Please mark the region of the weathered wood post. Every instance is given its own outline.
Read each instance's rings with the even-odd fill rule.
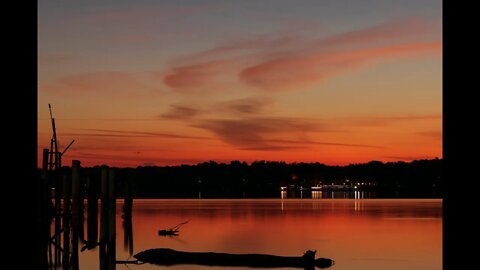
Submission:
[[[108,259],[106,255],[107,232],[108,226],[108,217],[107,219],[108,211],[108,201],[107,203],[108,195],[108,166],[102,166],[101,171],[100,195],[101,203],[100,229],[100,236],[99,243],[100,241],[99,249],[100,269],[105,270],[103,269],[108,269]]]
[[[53,215],[55,219],[54,222],[55,223],[54,230],[55,236],[54,234],[55,249],[54,256],[55,264],[55,268],[60,267],[62,264],[61,260],[62,256],[60,248],[61,244],[61,218],[62,220],[61,211],[62,211],[61,204],[62,197],[61,184],[61,175],[58,175],[59,171],[54,171],[50,170],[50,175],[52,178],[50,181],[54,183],[55,189],[54,195],[55,199],[54,208],[54,213]],[[51,157],[51,152],[50,155]]]
[[[83,203],[83,198],[81,201],[80,194],[80,190],[81,186],[80,179],[80,161],[74,159],[72,162],[72,222],[72,260],[71,262],[73,270],[78,270],[79,266],[78,257],[79,232],[80,210],[80,204]]]
[[[116,222],[115,220],[116,216],[116,207],[115,184],[115,173],[113,169],[110,169],[106,166],[102,166],[101,177],[101,214],[100,237],[100,249],[99,253],[100,259],[100,269],[114,270],[116,267],[116,256],[115,252],[116,246],[116,228],[115,230]]]
[[[64,199],[63,224],[63,238],[64,242],[63,249],[63,269],[70,269],[70,230],[71,208],[71,201],[70,201],[72,189],[71,186],[71,182],[65,174],[63,183],[64,181],[63,189]]]
[[[86,188],[85,182],[86,182],[85,178],[80,175],[79,194],[79,209],[78,207],[79,215],[78,226],[79,240],[82,242],[86,241],[85,240],[85,225],[84,227],[85,219],[85,203],[84,203]],[[81,165],[80,168],[81,170]]]
[[[88,242],[94,243],[98,241],[98,194],[97,183],[93,179],[88,177],[86,181],[87,187],[88,200],[87,211],[87,236]]]
[[[115,172],[113,168],[109,169],[108,188],[108,200],[109,204],[108,213],[108,236],[107,249],[109,260],[109,270],[115,270],[116,266],[116,196],[115,191],[116,193],[115,184]]]

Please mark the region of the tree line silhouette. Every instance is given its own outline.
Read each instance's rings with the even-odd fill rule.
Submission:
[[[214,161],[205,162],[194,165],[162,166],[140,166],[136,168],[115,168],[118,183],[129,181],[132,185],[133,196],[137,198],[146,197],[181,198],[198,197],[200,192],[204,198],[232,198],[245,196],[252,197],[279,197],[280,187],[285,186],[309,187],[321,184],[343,184],[347,180],[351,183],[369,183],[359,187],[359,190],[374,191],[380,197],[402,196],[407,197],[441,197],[442,179],[442,159],[437,158],[428,160],[416,160],[409,162],[398,161],[392,162],[371,161],[367,163],[342,166],[332,166],[319,163],[290,163],[275,161],[256,161],[249,164],[245,162],[235,161],[228,163],[218,163]],[[88,177],[94,184],[99,177],[101,166],[81,168],[82,177]],[[68,174],[71,168],[66,166],[61,168],[62,173]],[[116,194],[121,197],[124,193],[121,188]]]

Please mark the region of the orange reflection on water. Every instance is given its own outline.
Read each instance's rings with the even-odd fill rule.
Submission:
[[[331,269],[441,269],[442,231],[442,200],[384,199],[280,199],[200,200],[193,200],[135,200],[133,208],[133,232],[134,254],[146,249],[164,247],[185,251],[204,251],[238,253],[261,253],[291,256],[300,256],[308,249],[317,249],[317,257],[329,257],[337,262]],[[128,252],[123,247],[123,232],[121,214],[122,201],[118,201],[117,214],[117,260],[123,260],[129,257]],[[191,220],[181,228],[179,237],[166,237],[158,236],[158,230],[172,227],[185,220]],[[140,266],[129,265],[130,269],[161,269],[165,267],[145,264]],[[186,265],[169,267],[173,269],[213,269],[210,267]],[[237,267],[216,269],[251,269]],[[117,269],[129,269],[121,265],[117,265]]]

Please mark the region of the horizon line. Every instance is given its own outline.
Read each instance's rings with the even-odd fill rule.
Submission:
[[[362,165],[367,164],[373,162],[379,162],[383,164],[394,163],[401,163],[399,162],[407,163],[411,163],[415,161],[422,161],[443,160],[443,157],[435,157],[433,158],[426,158],[412,159],[408,161],[403,160],[399,159],[395,161],[386,161],[386,162],[379,160],[372,160],[364,162],[356,163],[350,163],[343,165],[330,165],[318,161],[314,162],[297,161],[291,162],[282,161],[276,160],[257,160],[249,162],[245,161],[235,160],[231,160],[228,162],[219,162],[214,160],[210,160],[196,163],[197,164],[185,164],[185,163],[174,165],[140,165],[133,167],[126,167],[110,166],[105,164],[89,166],[82,167],[85,168],[102,167],[104,166],[112,168],[117,168],[121,169],[128,168],[133,168],[133,169],[141,167],[169,167],[192,166],[197,166],[201,164],[208,163],[224,164],[228,165],[233,162],[246,163],[249,167],[254,163],[261,162],[270,163],[268,162],[275,163],[285,163],[286,165],[301,164],[317,164],[329,166],[334,167],[346,167],[352,165]],[[72,166],[62,165],[62,169],[64,167],[70,168]],[[42,169],[42,168],[37,166],[37,169]]]

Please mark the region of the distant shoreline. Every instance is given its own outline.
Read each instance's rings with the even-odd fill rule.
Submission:
[[[371,199],[375,200],[376,199],[444,199],[440,194],[425,194],[421,195],[417,194],[399,194],[395,196],[383,195],[368,197],[361,198],[349,197],[344,197],[340,196],[341,194],[338,195],[333,198],[327,196],[320,198],[315,198],[306,196],[302,198],[300,197],[287,197],[283,198],[279,196],[248,196],[248,195],[244,197],[240,196],[220,196],[222,195],[211,196],[203,195],[201,198],[193,196],[176,196],[172,195],[168,196],[134,196],[133,199],[143,199],[150,200],[148,199],[177,200],[211,200],[234,199],[239,200],[262,199],[268,199],[301,200],[327,200],[331,199],[338,200],[345,199],[350,200],[361,199],[365,200]],[[117,200],[123,200],[125,196],[117,196]]]
[[[125,186],[131,186],[131,195],[135,198],[289,198],[406,198],[442,198],[443,191],[442,168],[443,159],[432,159],[430,160],[417,160],[410,162],[388,162],[372,161],[368,163],[343,166],[331,166],[319,163],[291,163],[268,161],[260,161],[249,164],[245,162],[235,161],[228,163],[217,163],[213,161],[192,165],[153,167],[121,168],[110,167],[115,173],[117,186],[116,193],[117,198],[125,195]],[[81,182],[89,182],[92,187],[100,191],[100,180],[102,165],[93,167],[81,167],[80,174]],[[72,173],[70,167],[63,166],[53,173],[68,178]]]

